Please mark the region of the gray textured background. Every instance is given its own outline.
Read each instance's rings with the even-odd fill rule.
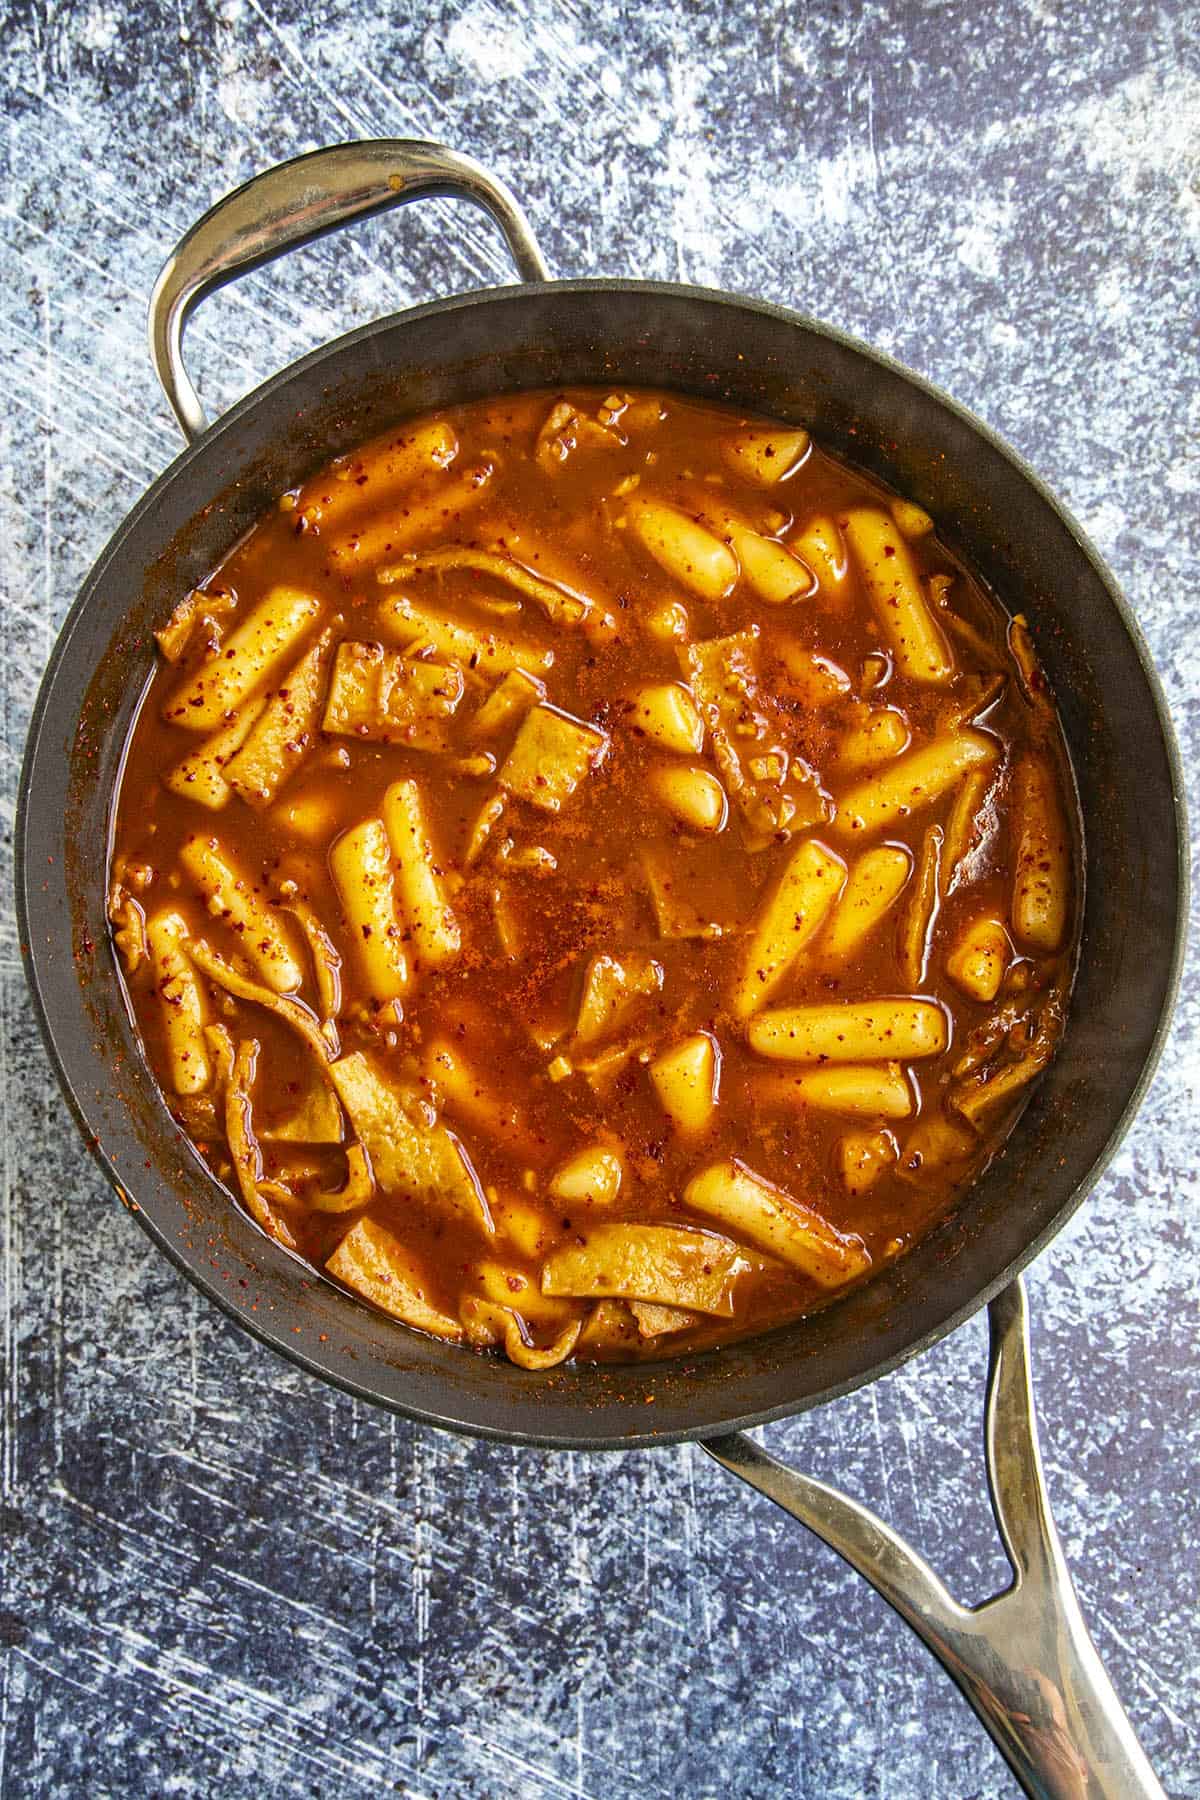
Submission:
[[[524,198],[558,272],[683,278],[808,307],[925,371],[1000,429],[1072,505],[1124,582],[1156,652],[1191,768],[1198,761],[1196,248],[1200,242],[1200,52],[1191,0],[827,6],[795,0],[732,0],[691,20],[666,0],[625,8],[611,0],[411,1],[392,18],[355,0],[97,1],[1,11],[0,454],[4,859],[25,725],[52,638],[91,560],[178,441],[143,355],[144,300],[165,249],[211,199],[267,162],[345,135],[434,135],[491,160]],[[462,1443],[370,1412],[258,1351],[160,1261],[81,1155],[28,1014],[5,874],[0,946],[4,1282],[0,1787],[6,1796],[596,1796],[993,1796],[1012,1786],[972,1718],[902,1626],[826,1551],[687,1449],[593,1461]],[[1033,1273],[1035,1355],[1053,1500],[1099,1646],[1171,1793],[1200,1795],[1197,1647],[1197,1030],[1200,989],[1193,966],[1172,1043],[1137,1126],[1098,1192]],[[977,1449],[984,1337],[978,1321],[917,1364],[820,1414],[769,1430],[772,1447],[883,1506],[967,1597],[998,1577]],[[204,395],[216,407],[346,324],[452,289],[504,278],[500,249],[441,203],[318,247],[209,304],[189,340]]]

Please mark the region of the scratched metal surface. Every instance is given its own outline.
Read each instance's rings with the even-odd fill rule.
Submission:
[[[410,3],[393,20],[349,0],[98,1],[0,12],[4,120],[0,257],[0,563],[4,609],[2,797],[7,833],[26,722],[52,638],[91,559],[178,441],[142,354],[144,300],[165,248],[209,200],[267,162],[343,135],[435,135],[493,161],[523,195],[557,271],[682,278],[810,307],[936,378],[1008,436],[1074,507],[1125,583],[1157,654],[1193,770],[1200,766],[1195,597],[1199,477],[1195,348],[1200,94],[1195,13],[1184,0],[835,7],[738,0],[684,24],[670,0]],[[57,1096],[27,1008],[6,879],[0,955],[4,1278],[0,1788],[6,1796],[596,1796],[995,1796],[1012,1787],[971,1716],[901,1626],[829,1553],[688,1449],[595,1460],[467,1444],[376,1415],[258,1351],[159,1260],[84,1159]],[[1033,1274],[1035,1353],[1053,1499],[1099,1645],[1170,1792],[1200,1794],[1195,1617],[1200,1453],[1195,1342],[1200,1201],[1194,1154],[1199,990],[1193,966],[1174,1039],[1138,1124],[1098,1193]],[[967,1597],[999,1576],[977,1456],[984,1332],[978,1322],[910,1368],[831,1410],[769,1431],[772,1446],[884,1507]],[[321,246],[210,304],[190,336],[202,390],[216,407],[338,328],[410,301],[503,277],[501,250],[440,204]]]

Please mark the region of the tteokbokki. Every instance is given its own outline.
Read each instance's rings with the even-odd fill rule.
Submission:
[[[935,1225],[1001,1144],[1063,1030],[1077,931],[1081,859],[1073,791],[1058,719],[1029,636],[940,544],[929,516],[825,455],[804,432],[666,391],[515,394],[408,421],[290,491],[168,620],[123,770],[111,857],[110,918],[146,1054],[168,1106],[201,1156],[265,1232],[404,1324],[472,1346],[497,1346],[524,1367],[691,1351],[791,1319],[866,1278]]]

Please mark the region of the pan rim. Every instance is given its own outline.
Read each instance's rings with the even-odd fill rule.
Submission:
[[[552,1449],[624,1450],[695,1441],[814,1410],[892,1371],[956,1330],[1040,1254],[1101,1179],[1145,1098],[1170,1030],[1186,952],[1190,881],[1189,831],[1180,751],[1162,685],[1137,619],[1105,563],[1073,516],[1022,458],[993,429],[935,384],[869,345],[819,320],[773,303],[688,284],[592,278],[500,287],[436,300],[386,316],[320,346],[253,389],[171,462],[124,517],[93,565],[62,624],[41,682],[27,733],[14,824],[14,885],[21,952],[38,1026],[58,1081],[89,1151],[120,1196],[127,1186],[94,1134],[51,1027],[31,924],[35,902],[27,853],[30,798],[57,677],[90,599],[125,542],[164,490],[288,381],[304,378],[352,346],[423,317],[549,293],[621,293],[708,303],[760,316],[831,340],[907,383],[948,411],[1003,459],[1062,524],[1104,589],[1133,649],[1156,716],[1168,771],[1176,826],[1176,902],[1171,951],[1162,1003],[1139,1073],[1118,1118],[1087,1172],[1037,1235],[988,1283],[913,1340],[853,1376],[796,1400],[739,1412],[707,1424],[617,1433],[587,1430],[589,1415],[581,1411],[579,1430],[568,1433],[505,1428],[476,1420],[462,1421],[429,1407],[404,1402],[328,1366],[235,1305],[190,1262],[164,1229],[133,1200],[132,1210],[151,1239],[189,1281],[251,1336],[323,1382],[419,1423],[490,1441]],[[666,1361],[645,1368],[670,1370]]]

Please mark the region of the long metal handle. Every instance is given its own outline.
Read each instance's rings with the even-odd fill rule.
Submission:
[[[860,1503],[782,1464],[741,1433],[711,1439],[701,1446],[724,1467],[762,1492],[830,1545],[888,1601],[940,1660],[979,1715],[1027,1794],[1042,1800],[1163,1800],[1163,1793],[1088,1634],[1051,1514],[1042,1471],[1030,1374],[1027,1314],[1023,1284],[1018,1280],[1001,1292],[989,1307],[990,1355],[985,1423],[985,1451],[992,1506],[1014,1579],[1008,1589],[973,1608],[958,1603],[924,1560],[888,1525]]]
[[[156,372],[186,437],[193,442],[206,428],[205,414],[183,363],[182,336],[189,313],[208,294],[233,279],[352,220],[369,217],[422,197],[441,196],[472,201],[500,225],[519,275],[528,282],[546,280],[550,274],[523,211],[508,187],[470,158],[438,144],[416,140],[373,140],[321,148],[265,171],[216,203],[182,238],[161,270],[149,304],[150,351]]]

